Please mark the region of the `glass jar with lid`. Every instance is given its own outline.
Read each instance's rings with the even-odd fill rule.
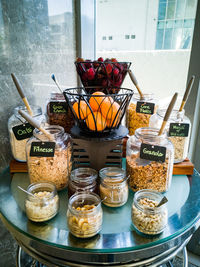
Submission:
[[[166,126],[167,135],[171,142],[173,143],[174,147],[174,163],[182,162],[183,161],[187,158],[188,152],[190,135],[191,131],[191,123],[188,117],[186,115],[185,117],[185,112],[183,109],[181,112],[177,110],[173,110],[167,123]],[[160,128],[161,125],[166,111],[166,109],[158,109],[156,114],[153,115],[150,120],[150,127],[159,128]]]
[[[150,118],[156,111],[158,107],[158,101],[155,99],[154,94],[144,94],[144,99],[140,99],[140,95],[138,94],[134,94],[128,107],[126,113],[126,127],[128,128],[130,136],[134,134],[136,129],[143,127],[148,127]]]
[[[159,136],[158,135],[159,130],[155,128],[146,127],[140,128],[135,131],[135,135],[130,137],[127,142],[126,158],[127,174],[129,177],[129,186],[133,191],[137,191],[143,189],[150,189],[161,192],[164,192],[168,190],[171,184],[174,156],[174,150],[173,146],[171,142],[167,137],[165,132]]]
[[[74,193],[84,191],[84,192],[89,191],[93,192],[98,193],[97,186],[97,178],[98,174],[97,171],[91,168],[77,168],[72,171],[71,174],[68,187],[68,197],[71,197]]]
[[[100,197],[96,194],[92,192],[78,192],[76,193],[70,197],[68,205],[67,216],[67,221],[69,230],[74,236],[82,238],[86,238],[94,236],[100,231],[102,226],[103,214],[101,206],[101,201]]]
[[[32,196],[28,194],[27,195],[25,202],[25,206],[27,217],[31,220],[35,222],[41,222],[46,221],[52,218],[57,214],[59,207],[59,198],[56,189],[55,185],[52,183],[43,182],[39,183],[34,183],[28,186],[27,191],[32,194],[34,195]]]
[[[30,181],[31,183],[45,181],[49,182],[53,182],[56,186],[57,190],[62,190],[68,185],[68,181],[71,173],[72,165],[72,144],[70,135],[64,132],[64,128],[60,126],[54,125],[46,126],[43,127],[48,133],[52,140],[50,140],[41,132],[36,128],[33,132],[33,137],[28,141],[26,146],[27,160],[28,169]]]
[[[8,128],[9,136],[11,147],[12,154],[14,158],[18,161],[22,162],[26,162],[26,149],[25,149],[27,141],[33,134],[34,127],[27,122],[18,112],[20,110],[24,110],[22,111],[28,112],[25,106],[19,106],[14,109],[14,112],[8,121]],[[38,120],[40,123],[45,122],[45,118],[42,114],[42,109],[38,106],[31,106],[31,111],[32,109],[34,119]]]
[[[47,122],[51,125],[58,125],[63,127],[67,133],[70,133],[70,131],[74,124],[74,121],[72,113],[63,95],[64,94],[52,92],[50,98],[47,103],[46,114],[47,112]]]
[[[161,200],[162,200],[163,196],[162,194],[152,190],[148,190],[144,189],[139,191],[135,193],[132,206],[132,222],[135,228],[140,232],[149,235],[156,235],[162,232],[166,226],[168,221],[168,212],[167,205],[166,203],[158,207],[157,206]]]
[[[125,170],[122,169],[117,167],[106,167],[108,168],[104,168],[99,171],[99,175],[101,179],[100,184],[100,195],[103,202],[106,206],[114,207],[118,207],[123,205],[127,202],[128,196],[128,186],[126,174]]]

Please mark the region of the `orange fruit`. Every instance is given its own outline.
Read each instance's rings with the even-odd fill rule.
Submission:
[[[114,120],[117,113],[120,107],[118,103],[116,102],[110,103],[110,101],[104,101],[106,102],[102,102],[101,107],[101,112],[104,118],[106,118],[106,120],[112,120],[112,121]]]
[[[100,110],[100,106],[103,101],[104,101],[105,97],[102,97],[106,95],[102,92],[96,91],[98,92],[94,92],[90,98],[89,102],[90,106],[91,107],[93,111],[98,111]],[[95,97],[96,96],[98,97]]]
[[[75,102],[73,105],[73,108],[78,118],[78,119],[82,119],[83,120],[91,113],[90,109],[86,103],[85,101],[81,100],[79,104],[79,102]]]
[[[89,129],[93,131],[103,131],[106,127],[106,121],[105,119],[100,112],[93,112],[93,115],[92,113],[88,115],[88,117],[86,119],[86,124]],[[96,121],[96,126],[95,124]],[[94,118],[93,116],[94,114]]]
[[[117,126],[119,122],[120,118],[120,112],[119,112],[116,118],[116,120],[114,116],[113,119],[109,120],[106,120],[107,126],[109,128],[111,128],[112,126],[112,128]],[[113,122],[114,120],[114,124]]]

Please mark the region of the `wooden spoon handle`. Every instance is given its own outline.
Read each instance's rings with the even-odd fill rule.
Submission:
[[[178,93],[175,93],[174,96],[173,96],[171,101],[167,109],[164,117],[163,122],[159,131],[158,135],[161,135],[163,132],[167,122],[169,118],[174,106],[177,99]]]
[[[42,132],[43,132],[46,137],[51,141],[54,141],[52,136],[43,128],[41,127],[39,122],[35,119],[29,115],[29,114],[22,110],[20,110],[18,111],[21,116],[33,126],[38,129]]]
[[[137,89],[139,94],[140,94],[140,99],[144,99],[144,97],[143,93],[142,93],[137,81],[137,80],[132,71],[129,69],[128,72],[131,79],[133,83]]]
[[[22,88],[22,87],[19,82],[16,76],[14,75],[16,74],[11,73],[11,76],[16,87],[18,91],[18,92],[22,99],[30,115],[33,116],[33,113],[26,97]]]
[[[192,88],[195,78],[195,76],[193,75],[190,80],[185,91],[181,104],[180,109],[179,107],[179,112],[183,110],[184,107],[188,97]]]

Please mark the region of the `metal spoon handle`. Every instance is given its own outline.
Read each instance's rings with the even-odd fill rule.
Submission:
[[[168,202],[168,199],[164,196],[156,207],[159,207]]]
[[[63,95],[63,90],[62,92],[61,88],[58,83],[54,74],[52,74],[51,78],[52,78],[58,88]]]
[[[37,197],[33,194],[29,192],[22,188],[23,187],[18,186],[19,189],[31,196],[36,198]]]

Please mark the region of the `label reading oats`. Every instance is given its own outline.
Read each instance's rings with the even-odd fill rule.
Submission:
[[[30,155],[30,156],[41,157],[54,157],[55,149],[55,142],[32,142],[31,146]]]
[[[185,123],[170,123],[169,134],[169,136],[180,137],[186,137],[188,136],[189,128],[189,124]]]
[[[31,124],[27,123],[23,123],[25,124],[21,124],[13,127],[12,129],[16,139],[18,140],[22,140],[32,137],[34,128]]]
[[[141,113],[150,115],[154,114],[154,110],[155,104],[153,103],[141,101],[137,101],[136,110],[137,113]]]
[[[140,153],[140,158],[152,161],[165,162],[166,152],[166,147],[159,146],[153,145],[143,143],[141,144]]]

